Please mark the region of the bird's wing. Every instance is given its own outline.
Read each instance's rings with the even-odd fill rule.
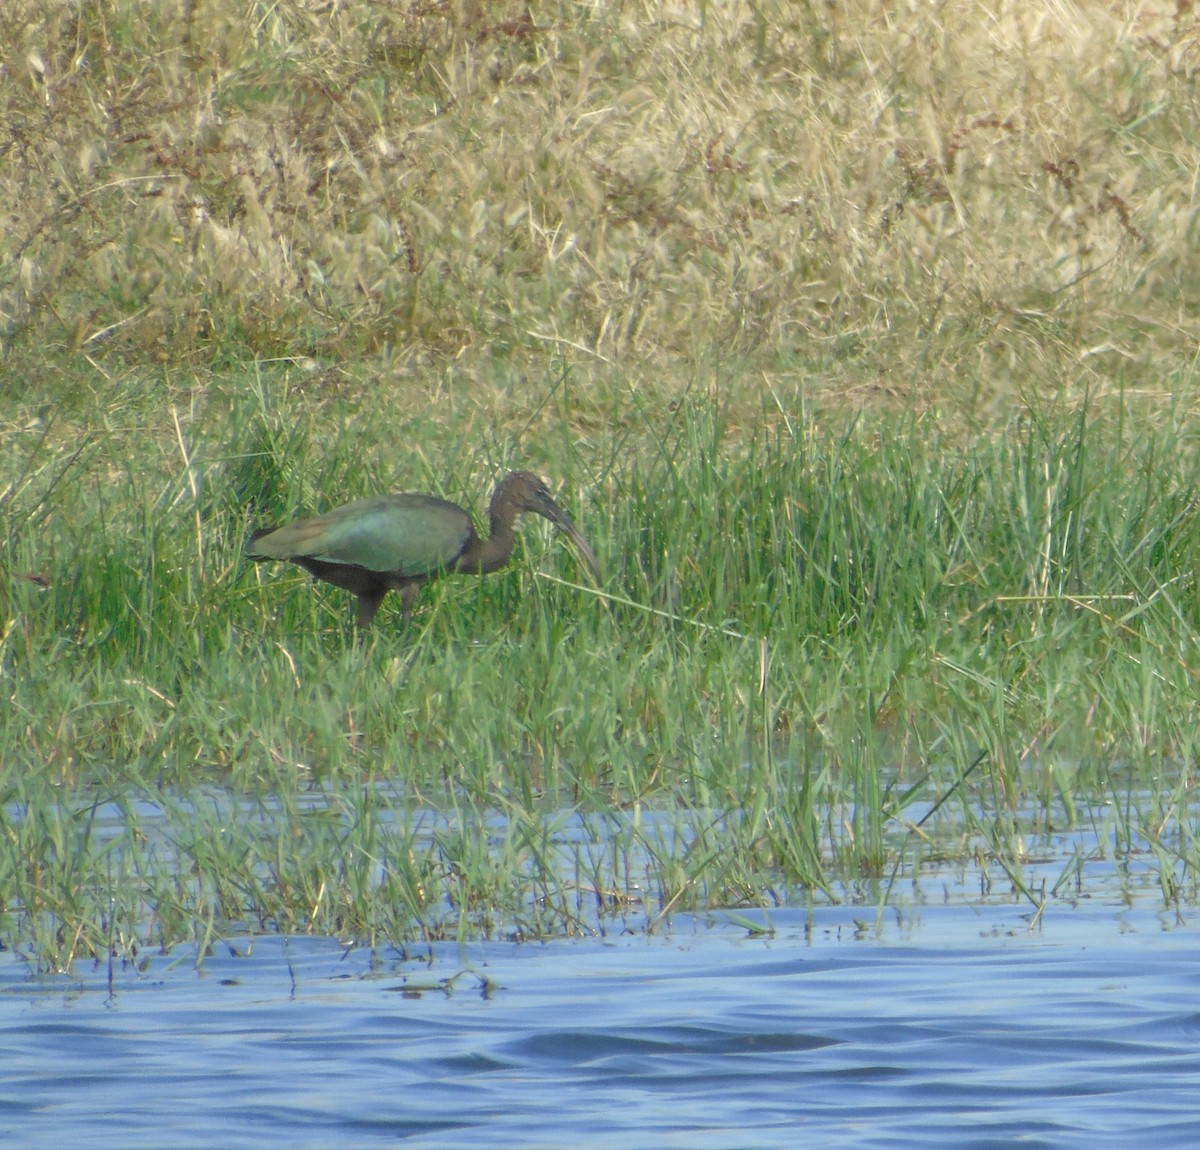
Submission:
[[[457,556],[474,532],[470,517],[459,506],[429,495],[405,494],[374,497],[349,503],[325,514],[293,523],[255,540],[251,554],[277,559],[311,558],[329,562],[356,565],[371,571],[408,577],[432,573],[448,565]]]

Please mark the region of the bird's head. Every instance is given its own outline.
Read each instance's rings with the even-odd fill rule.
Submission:
[[[506,506],[514,512],[534,512],[546,518],[569,538],[596,580],[600,580],[600,566],[593,549],[552,496],[545,482],[535,474],[524,470],[513,472],[506,476],[497,487],[491,502],[492,516],[502,515]]]

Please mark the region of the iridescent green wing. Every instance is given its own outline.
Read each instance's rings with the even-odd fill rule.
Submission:
[[[473,530],[469,516],[455,504],[427,495],[405,494],[374,497],[350,503],[322,515],[293,523],[256,540],[250,554],[279,559],[309,558],[363,567],[367,570],[404,576],[416,576],[435,572],[447,566],[462,550]]]

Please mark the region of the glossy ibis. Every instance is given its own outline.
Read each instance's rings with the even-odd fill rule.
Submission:
[[[247,548],[253,560],[287,560],[298,564],[316,578],[349,591],[358,596],[358,627],[370,626],[388,589],[399,591],[406,618],[422,583],[444,573],[489,573],[508,563],[514,547],[514,523],[519,512],[532,511],[544,516],[568,536],[595,577],[599,578],[599,565],[593,549],[554,500],[542,479],[524,470],[507,475],[495,488],[489,507],[490,536],[481,540],[468,513],[460,506],[428,494],[392,494],[357,500],[315,517],[300,520],[282,527],[255,532]]]

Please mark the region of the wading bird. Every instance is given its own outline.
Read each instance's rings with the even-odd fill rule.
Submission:
[[[456,504],[427,494],[391,494],[354,501],[324,514],[253,534],[247,553],[253,560],[287,560],[299,565],[315,577],[358,596],[358,627],[369,628],[387,590],[399,591],[406,619],[421,584],[444,573],[489,573],[508,563],[514,547],[514,526],[517,515],[528,510],[544,516],[568,537],[595,578],[600,579],[599,563],[590,545],[554,500],[542,480],[526,470],[508,474],[495,488],[489,507],[490,536],[481,540],[468,513]]]

